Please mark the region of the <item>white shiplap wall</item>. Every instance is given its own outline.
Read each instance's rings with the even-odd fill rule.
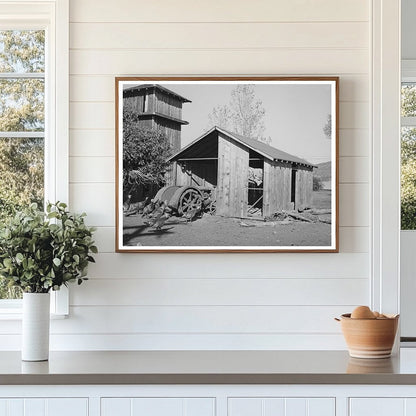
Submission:
[[[71,291],[69,319],[52,322],[52,349],[185,349],[192,348],[227,349],[232,348],[263,349],[344,348],[344,342],[333,317],[351,310],[356,304],[369,304],[370,148],[369,111],[371,9],[369,0],[253,0],[214,1],[70,0],[70,205],[73,210],[87,212],[89,223],[98,227],[97,238],[100,251],[96,265],[90,269],[90,281]],[[114,77],[125,75],[340,75],[340,254],[114,254]],[[19,334],[19,325],[10,325],[10,334]]]

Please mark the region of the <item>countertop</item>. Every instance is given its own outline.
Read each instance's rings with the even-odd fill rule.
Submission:
[[[0,385],[59,385],[70,384],[74,385],[93,384],[410,384],[416,384],[416,349],[410,348],[401,349],[400,354],[387,359],[351,359],[346,351],[89,351],[51,352],[49,362],[22,362],[20,352],[0,352]]]

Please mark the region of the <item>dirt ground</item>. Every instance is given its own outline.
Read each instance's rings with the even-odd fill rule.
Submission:
[[[140,215],[135,215],[124,217],[124,244],[128,246],[328,246],[331,242],[331,225],[323,222],[312,223],[300,221],[261,221],[245,220],[215,216],[205,214],[191,223],[174,216],[169,219],[159,231],[145,225]],[[320,209],[326,209],[330,208],[331,191],[314,192],[313,199],[313,208]]]

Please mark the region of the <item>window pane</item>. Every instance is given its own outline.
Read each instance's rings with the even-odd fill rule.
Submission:
[[[401,226],[402,230],[412,230],[416,229],[416,128],[412,127],[402,127],[401,132]]]
[[[40,30],[36,31],[30,30],[21,31],[15,30],[0,30],[0,72],[6,72],[29,73],[33,72],[40,73],[45,72],[45,30]]]
[[[27,205],[32,202],[38,203],[40,207],[43,206],[44,192],[44,139],[40,138],[0,138],[0,223],[13,214],[15,210]],[[17,288],[9,288],[4,281],[0,278],[0,299],[12,299],[21,298],[21,291]]]
[[[15,79],[10,77],[0,78],[0,132],[43,132],[45,115],[44,110],[45,91],[43,75],[45,71],[45,31],[27,30],[0,30],[0,73],[16,74]],[[44,197],[44,138],[0,138],[0,224],[18,210],[32,202],[36,202],[42,208]],[[0,278],[0,299],[12,299],[21,298],[22,294],[19,288],[8,288],[5,281]],[[39,78],[24,74],[37,73],[42,74]]]
[[[44,131],[44,80],[38,79],[0,79],[0,131],[4,132],[11,131]]]
[[[22,207],[32,202],[37,202],[39,206],[43,206],[44,191],[44,138],[0,138],[0,215],[3,219],[12,213],[12,209]]]

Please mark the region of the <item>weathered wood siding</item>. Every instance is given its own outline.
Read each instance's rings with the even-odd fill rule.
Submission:
[[[179,123],[164,119],[159,117],[154,117],[154,125],[166,136],[171,148],[171,154],[175,153],[179,151],[181,146],[181,126]]]
[[[124,92],[123,104],[124,108],[129,110],[137,114],[138,113],[142,113],[144,110],[144,98],[146,93],[144,89],[139,91],[135,91],[129,92],[131,91]]]
[[[181,168],[177,165],[177,162],[172,162],[166,171],[165,176],[165,186],[172,186],[177,184],[177,170]]]
[[[154,89],[143,89],[139,90],[127,91],[123,93],[123,106],[129,109],[137,114],[147,113],[151,113],[156,111],[156,100],[155,93]]]
[[[306,168],[298,168],[296,178],[295,209],[301,209],[310,208],[312,203],[313,179],[312,180],[313,173],[312,169]]]
[[[232,217],[242,217],[247,216],[248,194],[248,181],[249,153],[248,149],[228,137],[219,134],[218,139],[218,179],[217,202],[217,214]]]
[[[186,186],[190,185],[194,186],[211,187],[213,188],[217,186],[218,163],[215,159],[211,161],[189,161],[177,163],[176,172],[176,181],[171,185]]]
[[[263,174],[264,178],[263,185],[264,190],[263,193],[263,215],[267,216],[283,209],[291,209],[291,164],[287,163],[276,162],[265,159],[264,162],[264,170]]]
[[[138,120],[138,124],[140,128],[147,129],[152,129],[156,127],[155,124],[154,120],[151,118],[142,118]]]
[[[178,99],[154,89],[134,91],[127,91],[123,100],[123,106],[139,116],[138,122],[140,127],[148,129],[159,129],[166,135],[171,147],[172,153],[179,151],[181,146],[181,125],[180,123],[155,116],[154,113],[158,113],[180,119],[182,114],[182,102]]]
[[[156,102],[155,109],[152,111],[162,114],[179,119],[181,119],[182,115],[182,101],[172,95],[167,94],[159,90],[156,90]]]

